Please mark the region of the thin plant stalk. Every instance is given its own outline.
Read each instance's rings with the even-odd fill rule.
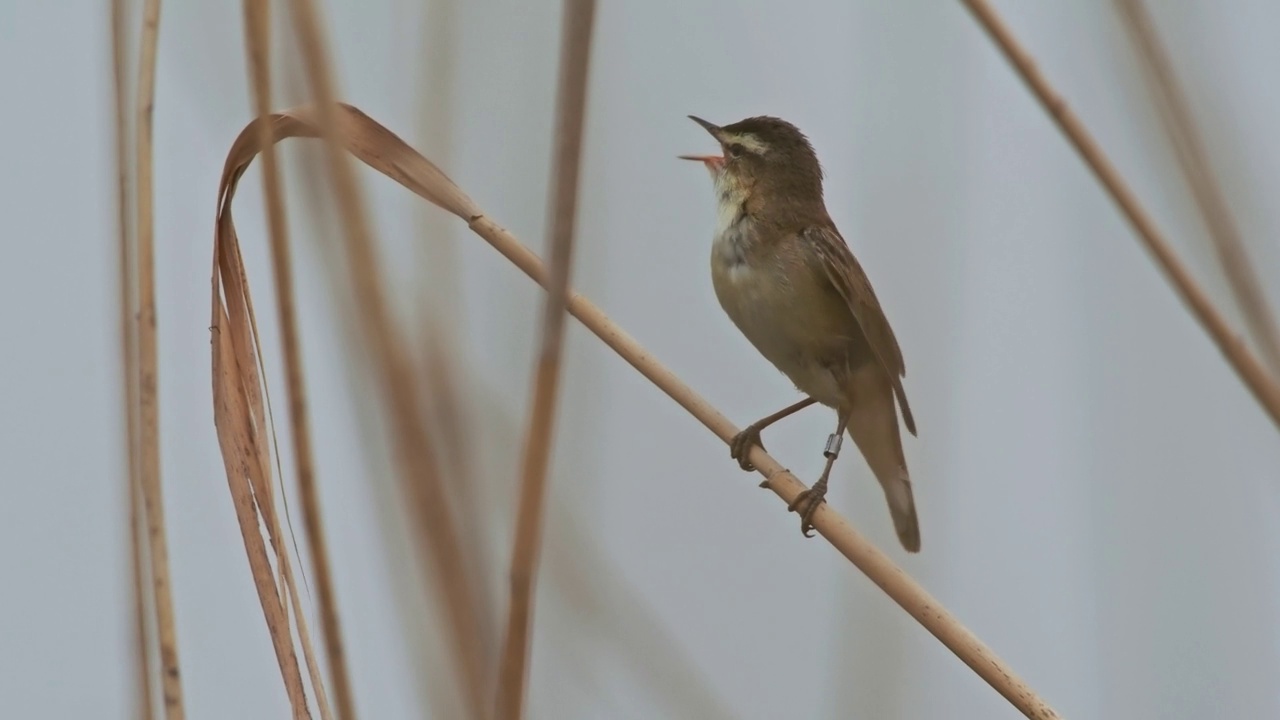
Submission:
[[[1157,102],[1161,121],[1209,234],[1226,277],[1252,337],[1269,367],[1272,378],[1280,378],[1280,332],[1226,199],[1215,174],[1188,100],[1178,80],[1171,61],[1145,3],[1141,0],[1114,0],[1139,56],[1145,75]]]
[[[126,9],[124,0],[112,0],[112,53],[115,111],[118,224],[118,270],[121,358],[126,459],[125,496],[128,506],[128,526],[130,554],[132,621],[135,639],[133,671],[135,684],[137,717],[149,720],[155,715],[152,701],[152,674],[147,627],[145,562],[142,531],[138,512],[141,502],[139,466],[138,365],[133,293],[136,286],[136,274],[131,243],[131,210],[129,186],[127,54]]]
[[[264,124],[263,185],[284,357],[290,420],[299,496],[302,502],[304,526],[317,587],[322,636],[334,684],[338,719],[356,720],[354,700],[338,614],[329,553],[315,478],[314,458],[295,304],[295,294],[287,221],[284,210],[283,187],[275,152]],[[271,96],[270,52],[270,0],[246,0],[244,8],[248,51],[256,112],[264,117],[270,112]],[[320,675],[309,652],[306,659],[317,695],[323,694],[323,684],[316,681]],[[305,617],[298,607],[296,588],[289,588],[301,632],[305,632]],[[321,701],[322,715],[326,703]]]
[[[534,589],[545,518],[548,468],[552,449],[564,340],[567,302],[577,207],[592,30],[595,0],[566,0],[563,7],[562,35],[550,201],[548,238],[551,260],[531,409],[524,441],[520,488],[510,575],[509,613],[499,670],[496,718],[500,720],[516,720],[523,717]]]
[[[1227,322],[1181,261],[1133,192],[1084,125],[1039,70],[1029,52],[1021,45],[993,7],[985,0],[962,0],[1072,144],[1127,218],[1140,239],[1194,316],[1216,344],[1241,379],[1280,430],[1280,387]]]
[[[318,13],[313,0],[291,0],[290,6],[306,70],[310,92],[317,102],[317,117],[322,136],[326,139],[328,166],[345,239],[346,261],[362,323],[381,383],[380,388],[392,415],[393,445],[422,548],[436,582],[433,587],[443,595],[448,619],[445,624],[461,678],[464,697],[471,717],[488,717],[485,700],[487,649],[481,645],[483,619],[478,614],[473,570],[464,563],[457,525],[448,502],[426,418],[418,404],[420,395],[415,369],[404,342],[394,327],[360,190],[355,174],[337,134],[338,108]]]
[[[135,671],[137,716],[143,720],[150,720],[154,717],[152,675],[149,634],[147,630],[145,558],[143,529],[139,511],[142,500],[139,483],[131,481],[128,488],[129,516],[129,530],[131,553],[131,576],[133,588],[131,592],[134,608],[133,618],[135,641]]]
[[[141,487],[144,502],[159,645],[163,698],[167,720],[181,720],[185,717],[172,593],[160,471],[157,334],[154,261],[153,174],[152,140],[156,61],[161,0],[145,0],[140,48],[136,105],[137,119],[135,147],[138,306],[139,438]]]

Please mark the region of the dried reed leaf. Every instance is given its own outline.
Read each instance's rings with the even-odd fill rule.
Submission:
[[[219,353],[221,344],[230,349],[234,361],[235,384],[215,384],[215,423],[221,436],[224,429],[218,418],[236,423],[228,432],[245,434],[248,464],[234,463],[224,443],[223,452],[231,491],[238,511],[245,507],[257,513],[266,529],[279,576],[274,574],[265,553],[257,517],[250,524],[241,519],[242,536],[280,668],[296,717],[310,717],[293,647],[290,622],[291,615],[298,627],[299,638],[322,718],[329,720],[331,713],[304,613],[300,612],[297,588],[292,573],[292,564],[275,507],[275,490],[267,435],[274,443],[274,434],[262,379],[263,368],[256,317],[247,289],[242,257],[232,229],[220,235],[215,257],[222,271],[221,280],[227,289],[224,314],[229,324],[220,327],[221,317],[215,312],[215,353]],[[218,398],[219,387],[223,393],[237,392],[243,413],[218,415],[217,404],[229,402]],[[248,492],[253,501],[246,505],[235,494]],[[242,474],[236,476],[234,467],[238,467]]]
[[[277,583],[259,527],[259,517],[268,518],[272,490],[265,473],[269,474],[261,415],[254,416],[253,411],[260,408],[253,396],[260,396],[259,377],[248,317],[249,310],[243,299],[245,289],[243,268],[228,215],[227,232],[218,232],[215,242],[215,271],[213,277],[212,357],[214,418],[228,481],[252,575],[295,719],[311,717],[293,643],[287,606],[281,599],[281,586]],[[277,562],[283,567],[288,561],[287,554],[282,554],[276,546]]]
[[[295,585],[290,579],[284,589],[298,629],[299,644],[304,649],[304,661],[306,665],[322,720],[333,720],[333,714],[328,699],[321,669],[316,655],[303,608]]]
[[[324,532],[315,477],[308,412],[295,307],[292,268],[281,178],[273,149],[268,144],[263,163],[263,186],[285,363],[290,422],[299,493],[303,507],[305,529],[317,580],[323,640],[334,678],[339,715],[344,720],[356,720],[354,701],[338,617],[326,536]],[[256,111],[261,115],[268,114],[271,105],[270,40],[270,6],[268,0],[244,0],[246,43]],[[301,609],[295,586],[286,589],[292,604],[308,670],[323,718],[330,717],[323,679],[311,645],[305,614]],[[255,352],[260,360],[257,328],[254,324]],[[246,296],[252,318],[251,298]]]
[[[1179,83],[1171,61],[1144,2],[1140,0],[1114,0],[1140,58],[1144,74],[1156,100],[1161,121],[1214,246],[1220,263],[1255,343],[1269,365],[1273,378],[1280,378],[1280,332],[1226,199],[1215,174],[1188,100]]]
[[[1084,125],[1039,70],[1032,56],[1017,40],[1005,22],[986,0],[962,0],[1074,147],[1119,207],[1158,266],[1162,270],[1197,321],[1216,344],[1243,382],[1276,425],[1280,429],[1280,387],[1227,322],[1179,258],[1116,168]]]
[[[577,204],[591,37],[595,10],[595,0],[568,0],[564,3],[552,173],[552,188],[549,200],[548,241],[551,251],[551,266],[529,419],[523,444],[521,478],[510,574],[511,593],[504,645],[500,661],[495,714],[499,720],[518,720],[523,717],[535,579],[542,540],[547,477],[555,424]]]
[[[1041,720],[1060,716],[1007,665],[925,590],[825,503],[814,515],[815,529],[888,595],[1024,715]],[[334,139],[358,159],[427,200],[466,220],[471,229],[544,288],[549,284],[548,274],[540,259],[484,213],[436,167],[384,127],[350,105],[336,104],[328,109],[333,113]],[[639,372],[727,443],[739,429],[658,361],[583,296],[571,292],[567,306],[570,313]],[[220,217],[229,217],[229,205],[236,181],[258,151],[259,124],[266,121],[275,143],[288,137],[321,137],[316,108],[302,107],[274,114],[268,120],[256,120],[239,133],[229,152],[220,203]],[[806,486],[757,445],[748,458],[767,479],[766,486],[789,504]]]
[[[365,236],[347,240],[347,268],[352,274],[369,350],[374,354],[384,399],[391,412],[395,450],[411,516],[428,564],[428,577],[435,578],[430,589],[441,594],[448,618],[445,625],[473,716],[483,716],[486,668],[488,664],[482,608],[477,592],[476,569],[466,564],[448,495],[444,490],[427,425],[416,400],[422,396],[420,381],[399,337],[391,324],[374,257]],[[334,119],[336,134],[351,144],[348,148],[380,163],[385,173],[415,185],[431,178],[431,170],[443,178],[441,173],[413,152],[385,155],[385,150],[403,142],[374,122],[361,122],[362,114],[344,106]],[[260,149],[257,120],[236,139],[225,166],[221,191],[219,229],[230,238],[234,236],[229,204],[241,175]],[[293,135],[323,137],[321,112],[272,114],[268,122],[274,140]],[[459,191],[441,194],[441,201],[458,210],[470,203]],[[353,188],[339,189],[339,196],[349,200],[357,194]]]

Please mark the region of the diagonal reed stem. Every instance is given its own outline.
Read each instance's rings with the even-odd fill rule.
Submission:
[[[298,488],[303,510],[304,526],[316,580],[322,636],[333,679],[338,719],[355,720],[356,715],[348,665],[342,638],[327,542],[316,484],[307,398],[303,374],[288,229],[283,198],[283,184],[274,149],[264,122],[263,127],[263,187],[282,340],[292,436]],[[255,109],[260,117],[268,115],[271,107],[270,37],[270,0],[246,0],[244,10],[249,61],[253,84]],[[313,680],[319,674],[309,653],[307,660],[318,698],[323,694],[323,686]],[[302,614],[297,612],[300,630],[306,627]],[[296,604],[296,592],[290,591]],[[321,699],[322,711],[327,704]]]
[[[1215,248],[1221,265],[1255,343],[1269,366],[1272,378],[1280,378],[1280,332],[1220,185],[1215,174],[1188,100],[1179,83],[1169,56],[1143,0],[1114,0],[1139,56],[1145,75],[1155,97],[1161,121]]]
[[[137,320],[138,362],[140,477],[145,512],[162,675],[161,679],[165,711],[167,720],[182,720],[185,715],[178,654],[160,471],[157,334],[154,259],[153,172],[153,120],[160,0],[145,0],[139,60],[136,106],[136,192],[137,272],[139,315]]]
[[[1049,720],[1060,716],[1001,659],[916,582],[828,505],[823,503],[813,517],[814,528],[899,605],[1028,718]],[[583,296],[574,293],[569,297],[568,311],[626,361],[727,444],[739,431],[733,423],[683,382]],[[474,216],[468,226],[526,274],[544,287],[549,283],[548,273],[539,258],[505,230],[483,214]],[[749,459],[766,480],[767,486],[789,505],[806,486],[757,445],[753,446]]]
[[[1028,718],[1047,720],[1060,717],[1023,680],[925,590],[825,503],[812,518],[816,530],[888,595]],[[544,288],[550,284],[549,274],[539,258],[490,218],[438,168],[381,125],[348,104],[327,108],[335,125],[328,130],[330,139],[342,141],[348,152],[421,197],[467,221],[472,230]],[[739,430],[584,297],[571,292],[567,306],[569,312],[639,372],[727,443]],[[259,120],[243,129],[229,150],[222,191],[228,213],[237,180],[259,149]],[[318,108],[305,107],[277,113],[270,117],[274,142],[290,137],[322,137]],[[757,445],[748,458],[766,478],[766,485],[788,504],[806,487]]]
[[[1038,69],[1034,60],[1016,39],[1009,28],[986,0],[962,0],[1016,70],[1112,197],[1193,315],[1217,345],[1235,371],[1276,425],[1280,429],[1280,388],[1216,309],[1206,294],[1179,259],[1154,222],[1096,141]]]
[[[595,9],[595,0],[566,0],[563,7],[562,32],[548,229],[551,262],[531,409],[524,443],[520,490],[510,573],[511,594],[505,640],[500,661],[496,707],[497,720],[517,720],[523,716],[534,586],[543,533],[548,466],[554,433],[578,195],[592,28]]]

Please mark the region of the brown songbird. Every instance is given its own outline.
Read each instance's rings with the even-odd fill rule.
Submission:
[[[712,176],[718,206],[711,255],[712,282],[720,305],[751,344],[808,398],[749,425],[730,442],[731,455],[745,471],[754,469],[746,457],[765,427],[817,402],[836,410],[837,424],[825,447],[826,464],[820,478],[788,508],[801,514],[801,531],[808,537],[812,516],[825,497],[829,475],[847,430],[883,489],[898,538],[908,552],[919,552],[920,536],[912,489],[899,431],[898,409],[908,430],[915,436],[916,429],[902,383],[905,372],[902,352],[866,275],[835,226],[825,206],[821,165],[808,139],[792,124],[774,117],[753,117],[722,127],[690,115],[721,145],[722,155],[680,156],[703,163]]]

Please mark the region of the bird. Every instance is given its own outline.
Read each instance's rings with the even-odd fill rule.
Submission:
[[[912,485],[904,454],[898,415],[912,436],[918,435],[903,385],[905,368],[902,351],[867,275],[833,222],[825,204],[822,166],[809,139],[792,123],[773,116],[754,116],[722,127],[690,114],[720,145],[721,155],[680,155],[705,166],[714,184],[716,212],[710,259],[713,289],[720,306],[753,347],[789,379],[805,399],[752,423],[730,440],[730,454],[746,472],[755,469],[747,457],[753,444],[762,447],[761,431],[776,422],[816,403],[836,410],[837,423],[824,448],[825,466],[819,479],[788,506],[801,517],[801,534],[810,538],[814,513],[825,500],[829,476],[847,431],[884,492],[897,537],[905,551],[919,553],[921,541]]]

